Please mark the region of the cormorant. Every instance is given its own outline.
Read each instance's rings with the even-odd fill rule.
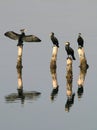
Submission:
[[[41,40],[37,37],[34,35],[25,35],[25,29],[21,29],[20,32],[21,30],[21,34],[18,34],[12,31],[9,31],[4,34],[6,36],[14,40],[18,40],[18,42],[17,46],[23,45],[23,42],[41,42]]]
[[[83,47],[84,45],[84,41],[82,37],[81,38],[81,33],[79,33],[78,38],[77,40],[78,44],[79,47]]]
[[[71,55],[73,59],[73,60],[77,60],[76,59],[74,55],[74,50],[70,47],[70,43],[68,42],[66,42],[65,45],[65,49],[67,53],[68,56]]]
[[[49,35],[51,39],[51,40],[53,43],[53,45],[59,47],[59,43],[57,38],[55,37],[53,32],[52,31]]]

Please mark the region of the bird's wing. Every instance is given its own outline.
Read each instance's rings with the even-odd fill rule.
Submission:
[[[37,36],[33,35],[27,35],[23,37],[23,41],[28,42],[41,42],[41,41]]]
[[[57,38],[55,36],[54,38],[55,42],[58,43],[59,43]]]
[[[84,41],[82,37],[78,37],[77,41],[78,43],[82,42],[83,44]]]
[[[73,54],[74,54],[74,52],[73,48],[69,47],[70,52]]]
[[[4,34],[4,35],[14,40],[18,40],[20,35],[21,34],[18,34],[12,31],[9,31]]]

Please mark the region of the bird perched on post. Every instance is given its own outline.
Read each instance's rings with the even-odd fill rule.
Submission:
[[[18,42],[17,46],[23,45],[23,42],[41,42],[41,41],[37,36],[33,35],[25,35],[25,31],[27,30],[24,29],[22,29],[20,30],[21,34],[18,34],[12,31],[9,31],[4,34],[6,36],[14,40],[18,40]]]
[[[65,49],[67,53],[68,57],[70,56],[68,55],[71,55],[73,60],[77,60],[76,59],[74,55],[74,50],[70,47],[70,43],[68,42],[66,42],[65,45]]]
[[[78,40],[77,38],[78,45],[79,47],[83,47],[84,45],[84,41],[82,37],[81,38],[81,33],[78,34]]]
[[[59,47],[59,43],[57,38],[55,37],[53,32],[52,31],[49,35],[54,46],[55,46]]]

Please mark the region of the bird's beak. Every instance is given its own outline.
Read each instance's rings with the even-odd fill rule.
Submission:
[[[51,37],[52,34],[50,32],[49,36]]]
[[[27,31],[27,29],[22,29],[20,30],[22,33]]]
[[[27,32],[27,29],[24,29],[24,32]]]

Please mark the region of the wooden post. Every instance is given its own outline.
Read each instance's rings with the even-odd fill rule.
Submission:
[[[85,54],[84,48],[83,47],[79,47],[78,49],[78,53],[80,62],[80,66],[79,67],[83,70],[89,69],[87,68],[90,66],[88,66]]]
[[[51,61],[50,66],[50,70],[52,78],[52,85],[55,90],[58,86],[57,76],[56,69],[56,62],[55,61]]]
[[[57,77],[56,70],[57,66],[56,63],[57,59],[58,47],[54,46],[53,48],[51,60],[50,65],[50,69],[52,77],[52,82],[53,88],[57,88],[58,86]]]
[[[72,58],[68,57],[70,58],[67,58],[66,72],[66,86],[67,90],[66,88],[67,92],[66,90],[67,96],[71,96],[72,94],[72,81],[73,77],[72,66]]]
[[[81,97],[83,93],[83,88],[86,74],[87,70],[89,66],[88,66],[85,54],[84,48],[83,47],[79,47],[78,49],[78,53],[80,62],[80,66],[78,67],[80,67],[80,71],[79,76],[77,83],[78,85],[78,89],[77,94],[78,92],[78,98],[82,98]]]
[[[74,102],[74,98],[75,94],[72,92],[72,81],[73,77],[72,66],[72,62],[73,62],[71,57],[69,57],[67,58],[66,67],[66,88],[67,100],[65,106],[65,111],[69,112],[70,108]]]
[[[53,100],[55,96],[58,92],[58,87],[59,87],[57,79],[57,75],[56,70],[57,66],[56,63],[57,59],[58,47],[56,46],[54,46],[52,51],[52,55],[50,65],[50,70],[52,78],[52,83],[53,89],[51,95],[51,99]]]
[[[23,49],[23,45],[19,45],[21,46],[18,46],[18,51],[17,64],[16,69],[17,67],[17,73],[18,77],[17,75],[18,79],[18,88],[17,91],[18,89],[18,94],[19,96],[23,96],[23,88],[22,75],[22,66],[23,68],[22,63],[22,57]]]
[[[22,68],[23,67],[22,64],[22,59],[23,49],[23,45],[19,45],[21,46],[18,46],[18,51],[17,62],[17,66],[15,67],[19,68]]]
[[[19,96],[23,96],[23,87],[22,74],[22,68],[17,68],[17,74],[18,82],[18,86],[17,91],[18,89],[18,94]]]

